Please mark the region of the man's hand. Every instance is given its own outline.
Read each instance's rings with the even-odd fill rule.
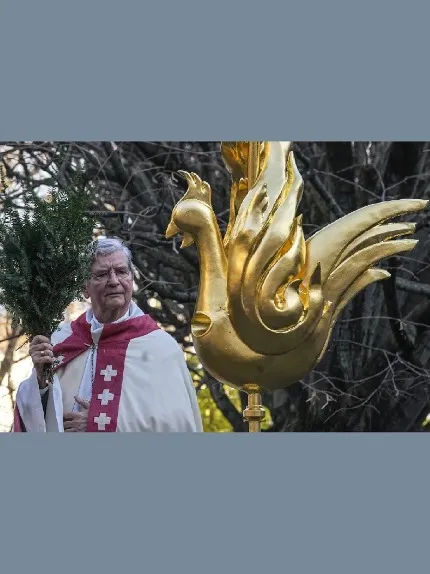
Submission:
[[[29,351],[37,374],[38,383],[40,388],[44,388],[47,384],[43,372],[44,365],[52,364],[54,360],[53,347],[50,343],[50,341],[47,337],[40,335],[36,335],[30,343]]]
[[[89,401],[84,400],[77,396],[75,396],[75,401],[84,409],[80,412],[73,412],[65,413],[63,418],[64,424],[64,432],[84,432],[87,430],[88,414],[90,404]]]

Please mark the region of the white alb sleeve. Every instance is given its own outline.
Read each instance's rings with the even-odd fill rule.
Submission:
[[[54,375],[53,383],[42,389],[39,388],[35,369],[33,369],[31,375],[19,385],[16,397],[16,402],[18,410],[27,432],[63,432],[63,414],[61,389],[58,376]],[[42,393],[44,394],[49,391],[46,413],[46,420],[44,413],[41,399]]]

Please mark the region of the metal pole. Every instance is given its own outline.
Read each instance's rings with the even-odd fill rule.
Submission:
[[[261,423],[265,417],[265,412],[261,402],[261,395],[259,385],[249,384],[244,386],[243,388],[248,394],[248,406],[243,412],[244,420],[248,421],[249,425],[249,432],[260,432],[261,428]]]

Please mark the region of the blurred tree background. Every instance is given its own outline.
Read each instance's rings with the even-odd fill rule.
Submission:
[[[194,352],[189,327],[197,292],[199,270],[195,247],[179,250],[180,238],[165,240],[164,235],[173,206],[186,189],[176,172],[181,169],[195,172],[212,185],[214,209],[223,233],[228,221],[230,177],[221,159],[219,142],[4,142],[0,147],[0,162],[3,191],[19,205],[23,185],[46,194],[60,176],[67,182],[77,169],[83,170],[88,181],[94,183],[93,209],[98,221],[97,233],[122,237],[131,249],[136,268],[136,302],[145,312],[149,313],[182,345],[196,386],[205,429],[209,431],[245,431],[241,413],[247,396],[221,385],[203,370]],[[322,362],[303,380],[286,389],[264,394],[263,401],[267,411],[265,431],[427,431],[427,416],[430,411],[429,379],[430,335],[430,263],[428,233],[430,218],[427,210],[411,218],[417,222],[418,247],[412,253],[387,260],[381,266],[391,271],[392,279],[370,286],[347,306],[335,327],[329,348]],[[430,198],[430,145],[425,142],[299,142],[294,145],[296,161],[306,184],[301,207],[306,236],[345,214],[370,203],[406,197]],[[5,316],[2,339],[3,359],[0,367],[2,391],[12,397],[14,388],[9,376],[13,363],[24,358],[16,352],[18,338]]]

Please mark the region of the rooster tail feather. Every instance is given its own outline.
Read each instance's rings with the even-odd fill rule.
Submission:
[[[323,287],[324,296],[336,305],[343,294],[367,269],[384,258],[392,256],[402,252],[411,251],[415,246],[418,240],[408,239],[386,241],[382,243],[368,246],[355,253],[346,259],[339,265],[335,269],[330,275]]]
[[[317,232],[307,240],[307,250],[308,254],[306,279],[308,280],[317,262],[321,262],[323,285],[341,258],[346,249],[356,240],[361,236],[376,226],[392,218],[411,213],[424,209],[428,202],[420,199],[400,199],[366,206],[343,217]]]

